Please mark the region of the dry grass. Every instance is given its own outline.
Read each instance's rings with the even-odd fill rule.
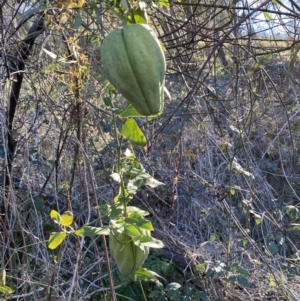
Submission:
[[[193,65],[183,64],[185,69],[180,75],[168,75],[166,84],[172,96],[172,100],[167,100],[163,114],[153,120],[137,119],[151,144],[149,152],[135,148],[136,156],[150,173],[166,186],[155,189],[145,188],[138,193],[132,203],[147,209],[155,229],[154,236],[162,240],[170,251],[183,255],[187,265],[180,268],[180,277],[198,291],[205,291],[208,295],[207,300],[300,300],[299,271],[299,229],[291,230],[293,224],[299,223],[299,135],[300,119],[298,69],[297,62],[288,78],[289,55],[276,53],[256,67],[257,59],[254,55],[236,65],[232,57],[232,44],[224,44],[229,65],[225,68],[213,57],[198,79],[198,72],[213,46],[199,43],[199,50],[193,54]],[[16,185],[7,191],[1,189],[1,201],[6,204],[10,216],[2,216],[3,222],[0,234],[0,249],[3,255],[1,264],[7,271],[6,283],[15,291],[7,300],[110,300],[108,277],[103,247],[100,239],[69,237],[59,250],[51,251],[46,247],[50,232],[59,230],[49,217],[50,210],[54,208],[63,212],[68,197],[71,201],[73,211],[78,218],[73,228],[79,227],[82,220],[94,220],[96,206],[113,202],[119,187],[108,177],[115,165],[116,153],[111,113],[100,100],[110,95],[118,106],[120,100],[106,90],[99,66],[99,57],[89,48],[91,74],[81,92],[86,112],[78,168],[72,175],[74,148],[78,145],[74,115],[74,99],[66,78],[44,68],[50,64],[49,58],[42,56],[38,62],[31,61],[15,122],[18,145],[13,169]],[[121,296],[120,289],[134,286],[130,279],[120,277],[114,268],[117,295],[120,300],[134,300],[127,296]],[[286,47],[286,42],[259,41],[251,46],[266,51]],[[241,276],[239,268],[247,271],[248,286],[230,280],[232,276]],[[178,69],[171,51],[167,53],[170,73]],[[5,151],[5,116],[1,114],[2,146]],[[0,100],[7,99],[10,90],[8,85],[1,93]],[[69,185],[73,174],[76,178],[70,196]],[[95,201],[91,184],[95,183],[97,196]],[[168,283],[175,281],[170,274],[166,276]],[[1,112],[5,112],[5,103],[1,101]],[[88,171],[90,165],[93,171],[92,179]],[[39,63],[40,73],[33,72]],[[57,42],[54,38],[47,46]],[[121,127],[122,119],[116,122]],[[37,202],[43,202],[40,209]]]
[[[203,89],[195,95],[188,108],[184,106],[180,109],[157,138],[147,156],[138,149],[139,159],[157,179],[164,182],[166,186],[156,191],[147,190],[140,193],[134,201],[149,210],[155,229],[155,236],[163,240],[167,247],[184,255],[187,261],[184,277],[191,277],[195,286],[204,289],[209,295],[209,300],[284,300],[300,298],[297,277],[287,276],[297,270],[297,262],[293,263],[287,258],[298,251],[299,233],[287,231],[290,221],[284,208],[286,204],[298,206],[298,171],[295,164],[299,154],[291,147],[298,145],[298,116],[292,108],[294,102],[293,89],[279,89],[286,106],[276,104],[282,104],[274,87],[268,85],[269,76],[275,76],[271,72],[265,71],[265,85],[255,97],[246,85],[256,80],[255,75],[248,77],[241,74],[243,97],[234,95],[234,81],[218,79],[221,95],[230,100],[216,101]],[[87,300],[92,293],[107,291],[108,285],[104,255],[99,239],[81,239],[71,236],[59,251],[48,251],[46,242],[50,233],[46,226],[52,224],[49,218],[50,204],[49,199],[55,197],[63,202],[67,196],[74,145],[76,141],[71,131],[64,143],[59,168],[50,178],[47,187],[41,191],[51,169],[49,161],[55,158],[60,135],[64,134],[70,125],[57,118],[57,107],[52,106],[42,105],[43,110],[32,123],[25,111],[19,113],[21,139],[13,173],[22,182],[9,193],[9,229],[1,235],[9,238],[9,243],[2,243],[1,248],[7,251],[10,257],[6,257],[7,284],[15,290],[8,300],[46,300],[50,293],[52,300]],[[86,128],[86,148],[89,160],[83,158],[76,172],[76,179],[71,198],[74,212],[87,211],[87,204],[92,207],[90,179],[86,171],[88,163],[93,165],[99,204],[110,203],[116,192],[116,185],[102,175],[113,168],[114,154],[112,139],[104,127],[111,127],[110,116],[90,106],[89,124]],[[216,273],[209,277],[197,274],[195,266],[204,262],[206,271],[215,267],[217,261],[229,267],[236,263],[249,272],[249,287],[229,283],[227,279],[233,272]],[[185,93],[181,82],[167,84],[174,99],[166,104],[163,116],[142,126],[149,139],[158,130]],[[28,206],[38,196],[43,197],[47,205],[40,211]],[[233,158],[248,172],[254,176],[227,169]],[[278,253],[273,255],[267,249],[282,235],[284,245],[277,241]]]

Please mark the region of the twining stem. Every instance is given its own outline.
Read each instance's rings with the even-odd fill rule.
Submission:
[[[120,196],[124,199],[123,204],[124,212],[124,216],[127,217],[127,208],[125,198],[126,196],[125,185],[122,174],[121,165],[122,147],[121,149],[122,143],[122,136],[120,137],[119,138],[117,130],[116,117],[114,113],[113,114],[114,133],[116,139],[117,149],[117,173],[119,174],[120,178]]]

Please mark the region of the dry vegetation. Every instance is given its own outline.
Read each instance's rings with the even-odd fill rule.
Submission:
[[[299,186],[300,182],[299,167],[300,123],[298,41],[290,38],[265,38],[261,35],[240,34],[238,24],[250,24],[246,14],[243,21],[238,12],[222,8],[226,1],[198,3],[192,1],[188,3],[172,3],[171,8],[149,9],[149,17],[166,49],[168,69],[166,85],[173,99],[166,99],[165,109],[159,117],[152,119],[137,118],[138,123],[148,139],[147,149],[135,148],[136,156],[150,174],[166,185],[155,190],[145,186],[131,202],[148,211],[155,229],[154,236],[164,241],[165,249],[152,253],[145,265],[164,277],[162,295],[168,295],[167,283],[177,282],[192,289],[190,295],[183,290],[178,289],[178,300],[257,300],[300,300],[299,232],[300,228]],[[99,53],[100,42],[92,43],[93,37],[110,31],[117,19],[99,4],[98,9],[102,17],[88,9],[80,11],[85,26],[73,31],[75,12],[71,10],[56,10],[46,18],[46,28],[36,40],[31,55],[26,62],[25,75],[13,122],[13,137],[17,142],[11,168],[12,181],[8,184],[5,178],[10,148],[8,144],[6,112],[15,76],[12,68],[9,78],[2,77],[1,102],[1,137],[0,154],[3,162],[1,199],[0,238],[0,271],[6,270],[6,284],[14,291],[6,300],[111,300],[103,245],[100,238],[86,238],[70,237],[59,250],[50,251],[47,247],[48,235],[57,228],[49,218],[50,210],[54,208],[63,213],[70,203],[76,218],[75,227],[97,218],[96,206],[112,203],[118,188],[108,175],[114,170],[116,153],[112,114],[102,101],[109,96],[117,107],[124,101],[108,89],[108,84],[102,74]],[[114,277],[118,300],[144,300],[139,286],[130,279],[120,276],[115,268]],[[17,35],[12,35],[10,39],[1,41],[3,63],[5,52],[18,56]],[[168,300],[151,297],[150,293],[156,290],[155,284],[144,283],[144,290],[149,300]],[[63,62],[61,57],[78,63]],[[123,121],[118,119],[117,124],[119,129]],[[9,6],[4,11],[9,18]],[[124,142],[124,150],[130,145]],[[54,52],[58,59],[51,57]],[[274,9],[265,5],[264,9]]]

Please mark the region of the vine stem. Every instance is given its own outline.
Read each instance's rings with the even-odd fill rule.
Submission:
[[[140,279],[139,281],[139,285],[140,285],[144,300],[147,301],[147,297],[146,297],[142,284]]]
[[[119,138],[117,130],[116,117],[114,112],[113,115],[114,133],[116,139],[117,147],[117,173],[119,174],[120,178],[120,182],[121,196],[125,198],[125,186],[124,181],[122,176],[121,165],[121,154],[122,148],[121,150],[122,140],[122,136]],[[124,216],[127,217],[127,208],[125,200],[123,203],[124,212]]]

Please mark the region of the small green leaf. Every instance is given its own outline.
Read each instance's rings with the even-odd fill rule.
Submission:
[[[205,267],[206,269],[205,263],[199,263],[196,267],[196,269],[199,274],[203,274],[205,271]]]
[[[241,275],[238,275],[237,278],[237,282],[241,285],[245,287],[248,287],[249,285],[247,278]]]
[[[292,227],[287,230],[291,230],[300,231],[300,224],[293,223],[289,225]]]
[[[234,196],[236,192],[234,188],[230,188],[230,190],[229,191],[232,196]]]
[[[258,225],[260,225],[262,221],[262,217],[253,210],[249,210],[249,212],[253,214],[255,220],[255,224]]]
[[[157,3],[158,6],[161,7],[169,7],[169,1],[167,0],[158,0]]]
[[[72,222],[73,224],[74,217],[72,212],[68,211],[67,211],[65,212],[61,215],[60,225],[61,224],[63,226],[71,226]]]
[[[298,208],[292,205],[289,205],[285,206],[285,208],[286,209],[288,216],[289,214],[290,219],[296,219],[298,215],[298,210],[299,212]]]
[[[205,292],[197,292],[195,295],[195,296],[199,301],[203,301],[207,300],[208,296],[209,295]]]
[[[239,268],[237,269],[237,273],[239,273],[241,275],[245,276],[249,276],[250,275],[248,270],[247,270],[243,268]]]
[[[50,249],[54,249],[58,247],[64,240],[67,234],[64,232],[52,232],[49,238],[48,248]]]
[[[112,179],[118,183],[122,182],[121,181],[121,178],[119,174],[117,173],[112,173],[110,176]]]
[[[76,235],[88,237],[99,235],[109,235],[110,231],[110,228],[108,227],[98,227],[86,226],[81,227],[83,228],[78,229],[75,233]]]
[[[143,133],[138,126],[134,119],[130,118],[124,123],[121,129],[121,134],[132,143],[138,146],[142,146],[141,147],[145,146],[145,145],[147,141]]]
[[[51,219],[55,222],[59,224],[61,220],[61,217],[59,213],[55,210],[51,210],[50,215]]]
[[[166,288],[168,290],[177,290],[182,287],[181,286],[179,283],[173,282],[171,283],[169,283]]]
[[[36,197],[34,197],[32,201],[30,199],[27,204],[29,209],[30,208],[35,207],[35,209],[39,212],[43,211],[44,208],[46,203],[44,199],[38,196]]]
[[[266,19],[270,21],[273,20],[273,19],[270,13],[269,13],[265,11],[264,13],[263,11],[265,18],[266,16]]]
[[[227,280],[230,284],[234,284],[237,280],[237,276],[232,275],[230,276],[229,276]]]
[[[25,13],[21,15],[21,19],[23,20],[29,18],[40,11],[41,11],[47,7],[43,5],[40,6],[36,7],[35,7],[28,10],[27,9]]]
[[[167,297],[168,297],[172,300],[181,300],[180,296],[181,298],[181,296],[180,292],[177,290],[172,290],[174,289],[167,291]]]
[[[109,97],[104,97],[103,100],[104,103],[107,107],[112,108],[113,106],[111,100],[111,98]]]
[[[128,19],[129,23],[135,23],[146,24],[148,23],[147,19],[147,14],[145,10],[139,7],[138,9],[134,11]]]
[[[90,43],[99,42],[100,41],[100,37],[98,36],[91,36],[90,39]]]
[[[277,254],[278,254],[278,247],[276,243],[271,243],[268,247],[269,250],[273,256]]]

